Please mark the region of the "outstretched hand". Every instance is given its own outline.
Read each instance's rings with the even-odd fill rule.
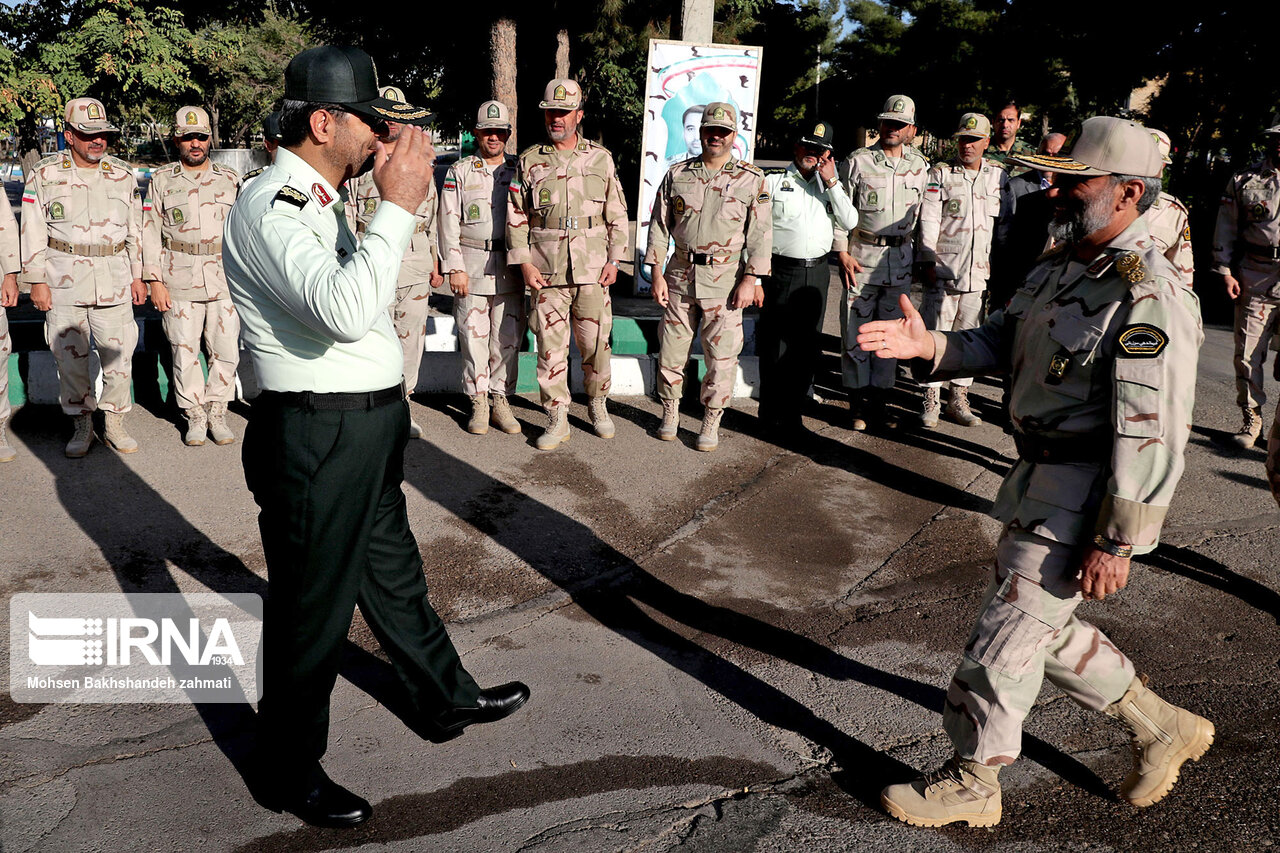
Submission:
[[[861,326],[856,340],[862,350],[872,352],[882,358],[908,359],[915,358],[933,359],[936,348],[933,337],[927,329],[923,319],[906,294],[902,294],[899,301],[904,317],[896,320],[872,321]]]

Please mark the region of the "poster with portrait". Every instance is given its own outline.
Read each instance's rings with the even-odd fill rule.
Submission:
[[[733,146],[733,157],[751,161],[755,152],[755,136],[762,49],[758,46],[708,44],[663,40],[650,40],[645,102],[635,255],[637,293],[649,292],[651,273],[642,263],[648,241],[649,220],[658,188],[669,166],[701,154],[699,131],[703,108],[707,103],[721,101],[733,104],[740,114],[739,130]]]

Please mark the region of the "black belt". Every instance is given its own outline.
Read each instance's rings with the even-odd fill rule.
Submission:
[[[506,251],[506,240],[502,238],[496,239],[487,239],[483,240],[468,238],[459,238],[460,245],[467,248],[488,251]]]
[[[827,256],[824,255],[816,258],[801,259],[775,254],[772,257],[772,266],[786,266],[810,268],[818,266],[827,263]]]
[[[1266,246],[1245,241],[1244,244],[1247,252],[1264,257],[1270,260],[1280,260],[1280,246]]]
[[[325,410],[370,410],[403,400],[405,396],[403,382],[399,385],[372,392],[336,393],[262,391],[254,401],[256,403],[309,409],[318,411]]]
[[[860,242],[870,245],[886,247],[901,247],[905,241],[906,237],[902,235],[886,236],[880,235],[863,230],[857,230],[857,236]]]
[[[1113,438],[1110,434],[1049,438],[1022,433],[1015,431],[1013,437],[1020,458],[1025,461],[1040,464],[1103,463],[1109,459],[1113,444]]]

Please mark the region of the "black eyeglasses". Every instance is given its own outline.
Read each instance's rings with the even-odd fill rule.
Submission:
[[[203,133],[189,133],[181,136],[179,140],[188,142],[193,141],[200,141],[202,142],[210,140],[210,135]]]

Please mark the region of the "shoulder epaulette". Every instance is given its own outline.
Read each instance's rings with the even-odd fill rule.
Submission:
[[[105,155],[102,159],[102,164],[109,164],[127,171],[132,172],[133,168],[128,162],[113,155]]]
[[[261,166],[245,174],[242,178],[242,180],[247,180],[256,177],[265,171],[266,166]]]
[[[765,175],[761,168],[752,163],[742,161],[738,161],[738,164],[743,171],[759,176]]]
[[[64,154],[59,152],[44,157],[37,162],[34,168],[43,168],[44,166],[57,164],[63,159]]]
[[[786,173],[786,167],[769,167],[762,170],[765,175],[780,175]]]
[[[273,202],[285,202],[294,206],[301,210],[306,206],[310,199],[308,195],[288,185],[282,186],[273,199]]]

